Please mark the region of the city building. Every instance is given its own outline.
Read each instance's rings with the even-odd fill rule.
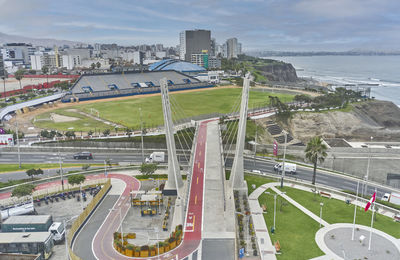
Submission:
[[[187,30],[180,33],[180,59],[190,62],[192,58],[192,54],[200,54],[204,52],[202,51],[207,51],[207,53],[211,53],[211,31],[207,30]]]
[[[143,51],[135,51],[133,54],[133,63],[135,64],[139,64],[143,65],[143,61],[145,57],[145,55]]]
[[[237,38],[231,38],[226,41],[227,54],[227,58],[229,59],[233,58],[237,58],[238,43]]]
[[[80,67],[82,63],[81,64],[81,59],[80,55],[63,55],[62,58],[62,67],[67,68],[65,69],[71,70],[77,67]]]
[[[196,54],[192,54],[191,59],[191,63],[192,63],[205,68],[207,69],[209,66],[209,61],[208,63],[209,57],[207,51],[203,51],[202,53]]]
[[[2,55],[0,55],[0,77],[3,77],[5,74],[4,64]]]
[[[32,232],[28,233],[22,232],[10,233],[0,232],[0,252],[5,253],[16,253],[35,254],[39,254],[42,256],[38,259],[47,259],[51,256],[54,245],[53,242],[53,235],[49,232]]]
[[[157,51],[155,54],[156,58],[161,59],[165,58],[167,55],[165,51]]]
[[[59,67],[62,63],[61,59],[63,57],[57,54],[53,51],[50,52],[46,53],[36,53],[35,55],[31,55],[30,57],[30,61],[31,67],[33,70],[40,70],[45,66],[49,68],[55,68]]]
[[[36,48],[34,47],[30,44],[22,43],[8,43],[3,45],[5,49],[17,51],[17,50],[21,51],[22,57],[24,64],[29,64],[30,62],[30,56],[35,54]]]
[[[217,57],[209,57],[208,60],[208,68],[211,69],[221,68],[221,59]]]
[[[36,70],[41,70],[44,65],[45,67],[44,56],[43,54],[40,55],[31,55],[30,57],[31,69]]]

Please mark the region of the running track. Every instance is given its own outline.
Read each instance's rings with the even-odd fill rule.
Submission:
[[[207,121],[201,123],[199,128],[192,176],[190,190],[190,194],[186,219],[186,224],[184,228],[184,237],[182,243],[176,248],[160,256],[151,257],[151,258],[164,260],[173,259],[183,259],[197,249],[200,245],[202,232],[203,210],[204,180],[205,152],[207,128]],[[101,260],[124,259],[136,259],[122,255],[115,250],[113,246],[113,234],[119,227],[120,222],[119,217],[119,210],[110,211],[110,212],[95,236],[92,245],[93,251],[96,258]],[[129,199],[129,192],[132,190],[138,190],[140,183],[134,178],[126,175],[116,174],[108,174],[109,178],[117,178],[123,180],[126,185],[125,189],[113,208],[117,209],[121,208],[122,218],[126,215],[130,206]],[[135,258],[142,259],[144,258]]]

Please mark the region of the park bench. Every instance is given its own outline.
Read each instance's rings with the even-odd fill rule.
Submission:
[[[281,252],[281,247],[278,239],[274,244],[276,250],[276,254],[280,254]]]
[[[320,192],[320,196],[326,197],[330,199],[331,198],[331,194],[321,191]]]

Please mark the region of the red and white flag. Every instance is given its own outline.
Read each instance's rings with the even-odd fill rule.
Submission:
[[[375,191],[371,198],[368,202],[365,207],[365,212],[368,211],[368,210],[372,203],[374,203],[376,198],[376,193]]]

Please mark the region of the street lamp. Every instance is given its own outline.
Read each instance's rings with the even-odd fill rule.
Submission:
[[[158,214],[161,215],[160,204],[160,194],[157,194],[158,202]],[[158,189],[160,187],[159,182],[159,178],[157,178],[157,185]],[[149,178],[149,180],[153,180],[154,183],[155,179],[153,178]]]
[[[275,232],[276,228],[276,201],[278,194],[276,193],[273,194],[269,192],[263,192],[268,195],[274,196],[274,214],[273,229]],[[281,192],[280,195],[287,193],[285,192]]]
[[[18,122],[17,117],[15,118],[16,122],[16,134],[17,142],[18,154],[19,168],[21,168],[21,162],[20,149],[19,134],[18,126]]]
[[[321,202],[320,205],[320,218],[319,227],[321,227],[322,223],[322,208],[324,204],[324,203]]]
[[[64,185],[63,174],[62,161],[60,151],[59,143],[59,139],[57,135],[58,135],[58,131],[56,131],[57,145],[59,161],[60,171],[60,176],[61,180],[62,190],[64,193]]]
[[[363,195],[368,192],[367,189],[368,189],[368,185],[369,171],[371,155],[371,144],[373,139],[372,135],[370,138],[370,142],[371,142],[368,146],[368,156],[367,169],[366,176],[365,191],[364,190]]]
[[[280,184],[282,190],[283,187],[283,181],[285,174],[285,158],[286,154],[287,138],[287,133],[284,129],[282,132],[284,133],[285,137],[284,151],[283,156],[282,170],[281,185]]]
[[[68,220],[65,220],[64,218],[63,222],[65,233],[64,237],[65,239],[65,246],[66,256],[67,260],[71,259],[70,258],[69,249],[68,251],[69,247],[67,239],[67,227],[66,223],[67,223],[78,217],[80,215],[77,215],[73,217]]]
[[[144,148],[143,133],[143,125],[142,116],[141,107],[139,107],[140,114],[141,128],[141,143],[142,159],[142,163],[145,163],[144,154]]]

